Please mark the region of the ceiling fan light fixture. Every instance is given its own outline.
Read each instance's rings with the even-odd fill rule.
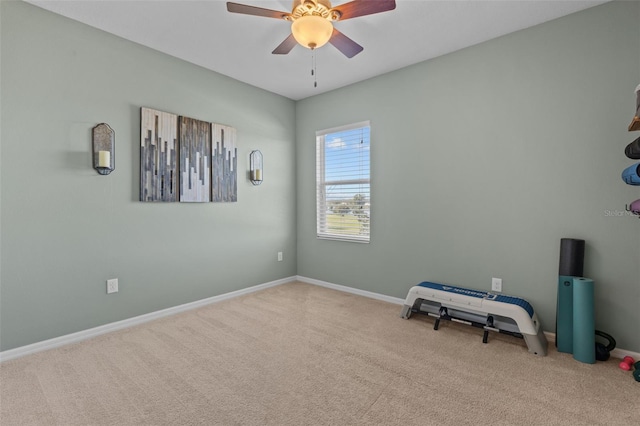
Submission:
[[[330,21],[320,16],[314,15],[305,15],[293,21],[291,29],[293,35],[296,41],[301,45],[310,49],[315,49],[321,47],[327,43],[331,37],[333,32],[333,26]]]

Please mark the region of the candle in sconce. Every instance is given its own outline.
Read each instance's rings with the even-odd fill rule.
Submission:
[[[111,157],[111,152],[109,151],[99,151],[98,154],[99,154],[98,163],[98,167],[110,168],[111,166],[111,160],[110,155]]]
[[[253,180],[260,181],[262,180],[262,170],[260,169],[256,169],[255,172],[255,179]]]

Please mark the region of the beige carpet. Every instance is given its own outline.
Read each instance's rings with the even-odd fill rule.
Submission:
[[[573,360],[571,356],[551,350],[548,357],[538,357],[528,353],[523,340],[491,333],[489,344],[482,344],[480,329],[443,321],[439,331],[432,330],[433,319],[419,315],[407,321],[400,318],[400,306],[302,283],[290,283],[82,342],[0,364],[0,425],[448,425],[640,425],[640,383],[635,382],[630,373],[618,369],[616,360],[588,365]]]

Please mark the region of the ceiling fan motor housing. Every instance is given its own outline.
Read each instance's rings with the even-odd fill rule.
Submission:
[[[285,19],[294,21],[303,16],[317,16],[334,21],[338,20],[341,16],[339,11],[335,10],[330,10],[333,8],[329,0],[294,0],[292,11],[290,15],[285,17]]]

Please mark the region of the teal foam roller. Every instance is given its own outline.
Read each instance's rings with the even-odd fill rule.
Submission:
[[[593,280],[586,278],[579,278],[575,277],[573,281],[573,357],[578,361],[591,364],[596,363],[595,352],[595,330],[594,307],[594,285]]]

